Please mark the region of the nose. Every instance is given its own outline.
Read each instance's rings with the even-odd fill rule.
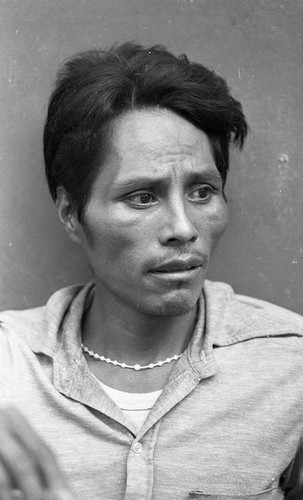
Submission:
[[[179,199],[167,212],[164,216],[159,238],[162,245],[183,245],[190,242],[195,242],[198,237],[198,232],[193,221],[188,213],[184,204]]]

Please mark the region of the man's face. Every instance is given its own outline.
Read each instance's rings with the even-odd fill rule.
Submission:
[[[178,315],[188,313],[196,304],[202,288],[211,252],[227,223],[228,211],[222,192],[222,180],[214,162],[209,141],[205,134],[187,121],[169,110],[152,110],[130,111],[114,121],[112,140],[112,151],[93,184],[92,190],[84,215],[85,230],[79,225],[78,235],[94,272],[97,288],[103,297],[144,313],[156,315]]]

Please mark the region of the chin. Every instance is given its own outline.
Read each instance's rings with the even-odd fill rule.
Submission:
[[[168,302],[161,308],[156,312],[157,315],[164,316],[180,316],[188,314],[191,310],[195,307],[196,303],[192,305],[185,302],[181,303]]]
[[[187,314],[195,308],[199,297],[199,295],[190,297],[183,295],[177,297],[171,298],[163,298],[163,300],[158,300],[154,305],[151,301],[144,306],[142,303],[140,309],[143,313],[155,316],[182,316]]]

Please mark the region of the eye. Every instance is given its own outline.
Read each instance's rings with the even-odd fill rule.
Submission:
[[[202,203],[209,200],[213,194],[215,189],[208,185],[203,185],[189,194],[189,200],[195,202]]]
[[[125,200],[131,205],[138,208],[148,207],[152,205],[156,202],[155,196],[153,194],[146,192],[141,192],[128,196]]]

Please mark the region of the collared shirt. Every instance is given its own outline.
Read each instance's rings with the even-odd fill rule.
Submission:
[[[94,284],[66,288],[53,295],[46,306],[25,311],[11,311],[0,314],[0,405],[11,404],[16,405],[57,456],[78,500],[181,500],[190,499],[228,500],[243,499],[277,500],[284,498],[283,490],[303,483],[302,450],[299,446],[303,423],[303,320],[299,315],[257,300],[235,295],[228,285],[206,281],[202,296],[205,314],[201,314],[188,347],[176,364],[167,383],[137,435],[132,424],[106,393],[89,369],[81,348],[81,320],[89,298],[94,292]]]

